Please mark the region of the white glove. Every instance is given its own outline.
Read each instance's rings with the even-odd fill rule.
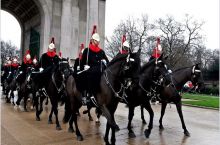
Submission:
[[[23,72],[21,71],[18,73],[21,74]]]
[[[42,68],[41,68],[39,69],[41,73],[44,69]]]
[[[84,65],[84,70],[87,70],[91,67],[89,65]]]
[[[172,73],[172,72],[169,68],[168,73]]]
[[[11,71],[8,73],[11,74]]]
[[[105,59],[100,60],[102,61],[105,66],[107,63]]]
[[[77,71],[79,71],[80,70],[80,66],[77,66]]]

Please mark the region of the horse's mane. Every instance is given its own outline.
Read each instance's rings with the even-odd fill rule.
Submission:
[[[155,62],[155,59],[153,59],[151,60],[142,66],[140,70],[140,73],[143,73],[147,67],[148,67],[153,63]]]
[[[108,63],[107,67],[111,66],[112,65],[116,62],[120,61],[124,59],[129,55],[127,54],[118,54]]]

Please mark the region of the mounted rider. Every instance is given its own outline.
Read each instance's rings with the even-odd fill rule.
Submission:
[[[33,59],[33,67],[35,71],[39,71],[39,65],[36,55]]]
[[[11,69],[11,64],[12,62],[10,57],[6,57],[5,64],[2,66],[1,71],[2,71],[1,74],[1,81],[2,83],[1,84],[3,88],[2,92],[3,91],[4,94],[5,92],[5,84],[6,80],[9,75],[9,73]]]
[[[25,80],[27,76],[28,70],[29,68],[30,70],[33,66],[33,64],[30,53],[30,50],[26,50],[26,52],[21,66],[19,74],[17,78],[17,82],[21,85]]]
[[[160,39],[159,36],[156,40],[156,46],[153,50],[153,52],[149,60],[149,61],[155,58],[158,59],[161,55],[163,51],[163,50],[160,43]]]
[[[100,37],[98,33],[96,31],[96,26],[94,26],[93,29],[93,31],[90,43],[88,48],[85,48],[83,52],[81,61],[80,62],[80,66],[81,72],[78,72],[78,75],[81,81],[86,83],[86,90],[90,93],[88,94],[93,94],[97,92],[98,90],[102,72],[106,67],[106,66],[109,61],[104,51],[99,47]],[[79,74],[82,72],[83,72],[81,75]]]
[[[130,46],[128,42],[127,40],[126,42],[126,37],[124,34],[122,37],[121,48],[120,53],[123,54],[128,54],[130,50]]]
[[[60,59],[56,53],[56,50],[54,42],[54,38],[52,38],[51,42],[48,46],[48,49],[46,53],[42,54],[42,55],[39,62],[39,67],[40,73],[36,75],[35,79],[34,77],[34,82],[35,82],[40,86],[38,87],[44,88],[48,82],[52,74],[53,69],[55,65],[58,65]]]

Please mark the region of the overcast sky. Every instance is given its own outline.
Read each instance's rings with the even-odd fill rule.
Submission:
[[[111,36],[114,29],[120,22],[120,21],[125,19],[129,17],[129,16],[138,17],[144,14],[148,14],[150,22],[152,22],[156,19],[160,18],[164,18],[167,14],[174,16],[175,19],[179,20],[183,19],[185,14],[188,14],[196,19],[200,21],[205,21],[203,28],[202,34],[206,37],[205,45],[209,48],[215,49],[219,47],[219,0],[106,0],[106,35]],[[6,40],[10,40],[18,47],[20,47],[20,39],[21,33],[20,27],[18,23],[15,18],[6,12],[1,11],[1,39]]]
[[[188,14],[196,19],[200,21],[205,21],[205,23],[202,28],[203,28],[203,33],[202,31],[203,36],[206,36],[206,40],[205,44],[207,48],[215,49],[219,48],[219,0],[106,0],[106,35],[110,37],[115,27],[119,24],[121,20],[128,18],[130,16],[139,17],[143,14],[148,14],[149,18],[149,21],[154,22],[154,20],[160,18],[164,18],[167,14],[173,16],[177,20],[182,20],[186,14]]]

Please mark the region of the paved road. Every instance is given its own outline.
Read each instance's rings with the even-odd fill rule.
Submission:
[[[162,132],[159,131],[159,125],[158,121],[160,113],[160,105],[153,105],[153,110],[155,111],[154,128],[149,139],[146,139],[143,132],[147,125],[142,125],[140,117],[140,112],[139,108],[136,108],[133,123],[135,133],[137,137],[134,139],[128,139],[128,132],[126,128],[127,122],[127,114],[128,110],[124,104],[120,104],[116,113],[116,120],[122,130],[116,133],[116,144],[119,145],[190,145],[220,145],[219,118],[219,111],[215,110],[203,109],[183,106],[184,113],[183,111],[187,127],[191,134],[191,137],[185,137],[183,133],[178,115],[174,106],[168,107],[164,119],[164,124],[165,130]],[[78,118],[79,122],[79,126],[84,137],[84,141],[80,142],[76,140],[75,134],[69,133],[67,132],[68,124],[61,124],[63,130],[59,131],[55,130],[55,124],[51,125],[47,124],[47,117],[51,107],[44,107],[44,111],[41,116],[41,121],[35,121],[35,115],[33,111],[26,112],[22,112],[22,108],[15,107],[10,104],[6,104],[2,98],[1,100],[1,145],[100,145],[104,144],[103,138],[105,131],[105,125],[106,121],[104,117],[101,117],[101,125],[96,125],[95,122],[88,121],[88,118],[85,114]],[[59,118],[61,123],[63,115],[63,107],[59,107]],[[95,120],[94,110],[92,110],[92,114]],[[148,114],[145,113],[146,120],[148,120]],[[84,110],[83,107],[80,111]]]

